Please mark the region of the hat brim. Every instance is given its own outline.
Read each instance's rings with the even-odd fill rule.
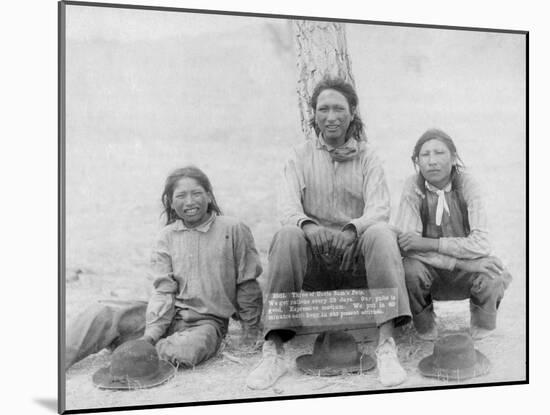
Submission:
[[[160,360],[158,371],[153,375],[146,378],[134,379],[127,379],[123,381],[118,380],[114,380],[109,371],[110,367],[108,366],[98,370],[92,377],[93,384],[100,389],[119,390],[131,390],[152,388],[160,385],[167,381],[175,375],[176,369],[169,361]]]
[[[453,380],[460,381],[484,375],[488,373],[491,367],[490,361],[487,357],[477,350],[475,350],[476,354],[476,363],[472,367],[457,369],[446,369],[440,368],[435,365],[435,359],[434,355],[431,355],[422,359],[419,363],[418,368],[420,372],[423,376],[437,378],[441,380]]]
[[[367,354],[364,353],[359,355],[357,359],[353,364],[347,365],[328,366],[320,367],[314,360],[311,354],[300,356],[296,358],[296,364],[297,368],[308,375],[317,376],[335,376],[352,373],[365,372],[373,369],[376,365],[374,359]]]

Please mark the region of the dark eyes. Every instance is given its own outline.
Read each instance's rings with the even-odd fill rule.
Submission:
[[[341,112],[345,111],[345,108],[343,107],[334,107],[333,110],[336,111]],[[322,112],[326,112],[330,109],[327,107],[321,107],[316,110]]]
[[[443,155],[447,153],[444,151],[434,151],[433,153],[436,155]],[[426,153],[420,153],[420,156],[423,157],[427,157],[431,154],[428,152],[424,152]]]
[[[192,197],[198,197],[202,195],[203,193],[204,192],[196,191],[190,193]],[[175,197],[177,199],[183,199],[188,194],[184,193],[179,193],[181,194],[176,194]]]

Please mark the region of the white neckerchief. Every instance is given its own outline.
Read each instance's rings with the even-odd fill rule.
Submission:
[[[438,196],[438,200],[436,210],[436,225],[440,227],[442,220],[443,213],[445,210],[449,216],[450,214],[449,208],[445,196],[445,192],[449,192],[453,186],[451,182],[443,189],[439,189],[434,186],[430,185],[426,180],[425,182],[426,189],[434,193]]]

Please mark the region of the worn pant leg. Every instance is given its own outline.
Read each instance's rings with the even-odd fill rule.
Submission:
[[[214,320],[209,320],[195,321],[191,323],[180,319],[176,319],[170,328],[167,337],[161,339],[156,343],[156,348],[160,358],[168,361],[177,366],[192,367],[214,356],[218,350],[227,328],[222,327]]]
[[[276,293],[301,292],[302,286],[308,266],[308,251],[307,242],[304,233],[300,228],[291,226],[285,226],[278,231],[274,236],[270,247],[268,261],[267,281],[265,295]],[[295,331],[290,328],[283,322],[276,320],[266,320],[264,314],[264,338],[271,330],[277,330],[285,342],[294,336]],[[264,308],[264,313],[269,309],[269,305],[266,301],[267,307]]]
[[[493,278],[486,274],[459,272],[454,276],[454,288],[455,292],[466,292],[463,298],[470,298],[470,322],[471,326],[491,330],[496,328],[497,311],[506,289],[511,279],[509,272],[505,270],[502,274]]]
[[[435,324],[435,317],[432,299],[432,286],[433,282],[437,277],[437,271],[432,267],[416,259],[410,258],[403,258],[403,264],[404,268],[406,285],[408,292],[409,301],[413,322],[416,329],[419,333],[424,333],[432,329]]]
[[[411,318],[411,314],[405,281],[405,274],[395,232],[386,223],[380,223],[371,226],[365,231],[360,240],[362,252],[364,257],[368,288],[371,289],[396,289],[397,305],[394,316],[383,321],[377,318],[376,323],[379,326],[388,321],[393,319],[395,327],[407,323]]]
[[[145,328],[145,311],[148,303],[144,301],[101,301],[88,307],[67,323],[66,334],[66,354],[65,369],[70,368],[75,363],[94,353],[98,352],[107,347],[114,348],[126,341],[137,338],[142,336]]]
[[[432,295],[434,299],[443,301],[450,300],[470,299],[470,325],[490,330],[496,329],[497,310],[503,297],[505,291],[511,279],[510,274],[506,270],[500,275],[493,278],[486,274],[476,273],[472,273],[461,270],[448,271],[446,270],[437,270],[438,277],[433,280],[432,289]]]

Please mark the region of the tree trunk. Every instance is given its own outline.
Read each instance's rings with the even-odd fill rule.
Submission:
[[[315,137],[315,130],[308,124],[314,112],[309,108],[309,103],[313,89],[318,82],[326,75],[340,77],[355,86],[355,82],[352,74],[351,62],[348,54],[344,23],[312,21],[295,20],[294,22],[298,72],[298,85],[297,89],[302,128],[307,140]]]

